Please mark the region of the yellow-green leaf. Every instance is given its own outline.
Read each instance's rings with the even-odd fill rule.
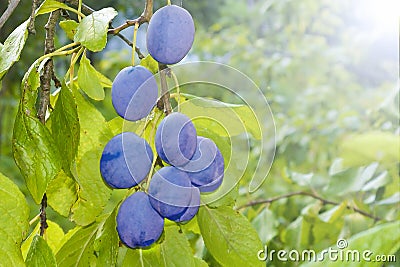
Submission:
[[[40,236],[39,235],[35,235],[35,237],[34,237],[30,248],[26,259],[26,266],[29,267],[56,267],[57,265],[55,257],[52,250],[51,249],[48,245],[46,241]]]
[[[61,29],[63,29],[69,39],[73,40],[74,38],[75,33],[76,35],[77,28],[79,24],[74,20],[64,20],[59,23]]]
[[[77,28],[77,31],[74,37],[74,42],[80,42],[84,46],[91,51],[96,52],[101,51],[105,47],[107,40],[107,34],[109,23],[117,14],[117,13],[113,8],[109,7],[94,12],[88,16],[82,19]]]
[[[81,89],[91,98],[95,100],[103,100],[105,96],[104,90],[101,83],[99,78],[98,73],[95,68],[91,65],[90,60],[86,58],[84,53],[81,58],[80,64],[78,72],[78,84]]]
[[[29,208],[24,196],[16,185],[7,177],[0,173],[0,188],[1,214],[2,212],[0,223],[0,263],[4,266],[24,266],[23,260],[20,247],[21,243],[29,228],[28,219],[29,221]]]
[[[247,267],[263,266],[266,265],[257,259],[257,251],[264,249],[257,233],[248,220],[242,215],[229,207],[223,206],[213,209],[203,205],[199,210],[198,217],[198,222],[206,248],[217,261],[224,266],[240,266]]]

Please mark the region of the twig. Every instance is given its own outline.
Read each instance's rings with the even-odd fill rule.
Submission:
[[[50,102],[50,98],[51,80],[55,80],[56,86],[60,83],[59,82],[54,73],[54,68],[52,59],[50,58],[45,64],[43,73],[40,77],[41,89],[39,95],[39,106],[37,116],[44,125],[45,123],[46,112],[49,106]],[[51,13],[45,26],[46,35],[45,40],[45,47],[44,54],[48,54],[53,52],[55,50],[54,43],[55,28],[61,13],[59,9]],[[48,226],[46,217],[47,197],[46,193],[44,193],[41,203],[40,212],[40,235],[43,236]]]
[[[279,200],[289,198],[295,196],[306,196],[311,197],[318,200],[322,202],[323,205],[336,205],[334,206],[340,205],[340,203],[325,199],[313,193],[302,191],[296,191],[298,192],[293,192],[274,197],[267,199],[255,200],[243,205],[236,208],[238,210],[248,207],[257,205],[261,204],[265,204],[272,203]],[[367,212],[357,208],[350,205],[346,205],[346,208],[362,215],[366,217],[368,217],[375,220],[375,221],[379,221],[384,220],[381,218],[373,215]]]
[[[44,125],[45,121],[46,112],[50,102],[50,98],[51,80],[54,79],[54,68],[52,59],[50,58],[45,64],[43,73],[40,77],[41,87],[39,98],[39,106],[37,116]],[[46,33],[45,44],[45,49],[44,54],[49,54],[55,50],[54,46],[54,42],[55,28],[58,20],[60,16],[60,11],[56,10],[51,13],[47,22],[45,26]],[[60,82],[57,79],[56,84]]]
[[[45,192],[44,194],[41,202],[40,215],[40,236],[43,236],[45,232],[45,231],[48,227],[47,220],[46,212],[47,202],[47,196]]]
[[[134,26],[137,22],[139,25],[139,26],[144,23],[149,22],[151,17],[153,13],[153,0],[146,0],[145,7],[143,13],[137,18],[132,20],[128,20],[123,24],[115,28],[107,30],[109,34],[113,34],[115,35],[121,31],[129,27]]]
[[[39,0],[32,0],[31,14],[29,23],[28,28],[28,32],[32,34],[34,34],[36,33],[35,26],[35,20],[36,14],[35,16],[36,9],[38,6],[38,4]]]
[[[20,1],[21,0],[10,0],[7,8],[0,18],[0,30],[4,25],[5,23],[10,17],[18,5]]]
[[[133,46],[132,42],[118,31],[119,32],[114,32],[115,28],[111,26],[108,32],[108,34],[114,35],[118,37],[131,47]],[[82,12],[86,15],[88,15],[94,12],[95,10],[89,6],[82,4]],[[65,2],[76,8],[79,6],[79,0],[66,0]],[[139,59],[143,59],[145,57],[138,47],[136,45],[135,50],[136,54],[137,53]],[[152,3],[148,4],[147,2],[146,4],[147,8],[145,8],[145,10],[150,9],[151,6],[151,15],[146,15],[149,16],[148,20],[149,20],[152,14]],[[148,10],[147,13],[149,12]]]
[[[117,36],[121,39],[131,47],[133,47],[133,43],[123,35],[120,33],[114,34]],[[138,56],[139,60],[140,59],[146,58],[145,57],[141,51],[139,47],[135,46],[135,51]]]
[[[167,117],[172,111],[172,109],[170,101],[170,94],[168,89],[168,85],[166,79],[167,72],[169,71],[168,67],[166,65],[162,64],[159,63],[160,82],[161,84],[161,96],[158,102],[157,101],[157,106],[160,110],[163,109],[163,110]]]

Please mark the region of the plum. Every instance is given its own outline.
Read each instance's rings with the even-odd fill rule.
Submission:
[[[187,54],[191,48],[194,40],[195,28],[192,16],[190,14],[187,10],[175,5],[168,5],[157,10],[153,15],[149,23],[146,37],[147,49],[151,56],[157,61],[164,64],[174,64],[182,60]]]
[[[129,188],[135,186],[143,180],[150,171],[153,159],[153,153],[149,144],[142,138],[131,132],[124,132],[113,137],[106,145],[103,151],[100,162],[100,171],[104,181],[112,188]]]
[[[223,181],[223,176],[220,176],[215,180],[210,183],[202,185],[197,185],[193,183],[191,184],[196,187],[200,190],[201,193],[209,193],[217,190],[221,185]]]
[[[156,104],[158,95],[158,88],[157,83],[153,75],[149,70],[142,66],[130,66],[121,70],[117,75],[113,82],[111,95],[112,99],[112,103],[117,113],[126,120],[135,121],[142,119],[148,115]]]
[[[197,213],[200,205],[200,192],[198,188],[194,187],[192,191],[192,196],[189,205],[185,211],[179,218],[174,221],[178,222],[183,222],[191,220]]]
[[[125,199],[119,208],[116,220],[117,222],[117,231],[122,242],[127,246],[131,248],[139,248],[146,247],[157,241],[163,232],[164,224],[164,220],[150,204],[148,195],[143,192],[137,192]]]
[[[155,144],[157,152],[161,159],[173,166],[181,166],[189,162],[195,152],[197,144],[197,135],[196,130],[193,124],[187,116],[181,113],[176,112],[169,115],[162,120],[157,129],[155,139]]]
[[[179,168],[185,171],[188,175],[193,185],[199,188],[201,192],[208,192],[213,191],[221,185],[224,174],[224,160],[222,155],[220,151],[214,142],[210,139],[204,137],[198,136],[197,139],[197,145],[196,150],[191,160],[185,165]]]
[[[151,179],[148,191],[150,198],[150,202],[154,209],[158,211],[161,216],[168,219],[173,220],[180,218],[190,204],[192,197],[192,192],[195,188],[191,184],[189,177],[186,173],[172,166],[168,166],[162,168],[155,173]]]

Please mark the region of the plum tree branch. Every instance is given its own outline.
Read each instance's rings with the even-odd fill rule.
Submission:
[[[54,71],[54,66],[51,57],[45,64],[44,68],[43,73],[40,77],[41,89],[39,93],[39,104],[37,116],[40,121],[45,125],[46,119],[46,113],[50,103],[50,98],[51,80],[55,80],[56,86],[60,84],[55,76]],[[55,49],[54,41],[55,29],[56,26],[61,13],[60,9],[50,13],[48,20],[45,26],[46,35],[45,40],[45,47],[44,54],[52,53]],[[46,209],[47,205],[47,196],[45,192],[41,201],[40,214],[40,235],[43,236],[47,227]]]
[[[139,26],[144,23],[149,22],[151,17],[153,14],[153,0],[146,0],[145,7],[143,13],[137,18],[132,20],[128,20],[123,24],[115,28],[111,29],[108,30],[108,33],[116,35],[117,34],[121,31],[129,27],[134,26],[137,22],[139,25]]]
[[[4,25],[5,23],[10,17],[18,5],[20,1],[21,0],[10,0],[7,8],[1,16],[0,19],[0,30]]]
[[[293,192],[274,197],[266,199],[257,200],[251,201],[243,205],[236,208],[238,210],[248,207],[249,207],[262,204],[270,204],[279,200],[289,198],[296,196],[307,196],[318,200],[322,202],[323,205],[333,205],[337,206],[341,204],[340,203],[322,198],[322,197],[310,192],[300,191],[296,191],[298,192]],[[384,220],[383,219],[367,212],[355,207],[348,204],[347,203],[346,208],[360,214],[364,216],[372,219],[376,221],[379,221]]]
[[[117,33],[114,28],[113,27],[109,29],[108,34],[114,35],[118,37],[131,47],[133,47],[133,43],[130,40],[120,33],[120,29]],[[152,14],[153,5],[152,1],[147,1],[149,2],[146,2],[145,12],[149,18],[148,18],[149,20]],[[86,5],[82,3],[82,6],[81,6],[83,14],[88,15],[94,12],[95,10],[89,6]],[[79,4],[79,0],[65,0],[65,2],[76,8],[78,8]],[[135,51],[137,54],[139,59],[143,59],[144,57],[140,50],[136,45],[135,47]],[[134,23],[133,25],[130,26],[134,26]],[[152,3],[147,3],[150,2]],[[131,20],[134,21],[136,20]]]
[[[32,0],[31,12],[30,19],[28,27],[28,32],[32,34],[34,34],[36,33],[35,26],[35,13],[38,6],[38,4],[39,0]]]

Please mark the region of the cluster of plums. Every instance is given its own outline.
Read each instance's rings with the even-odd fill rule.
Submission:
[[[200,205],[200,193],[206,193],[214,191],[221,185],[224,174],[224,161],[220,151],[212,140],[197,135],[195,127],[189,118],[181,113],[175,112],[165,117],[157,127],[155,138],[155,147],[158,155],[167,165],[156,171],[149,181],[147,192],[139,191],[126,198],[119,207],[117,218],[117,231],[122,242],[130,248],[147,247],[159,239],[163,231],[165,218],[177,222],[189,221],[196,215]],[[109,187],[118,189],[135,187],[149,176],[155,156],[147,141],[132,132],[124,132],[113,137],[105,146],[100,162],[100,171],[104,181]],[[180,61],[190,50],[194,37],[194,25],[191,15],[181,7],[170,5],[156,11],[149,24],[147,35],[147,49],[154,59],[163,64],[174,64]],[[150,71],[140,65],[125,68],[119,72],[113,83],[112,90],[112,103],[118,114],[126,120],[135,121],[145,118],[155,106],[158,95],[157,83]]]

